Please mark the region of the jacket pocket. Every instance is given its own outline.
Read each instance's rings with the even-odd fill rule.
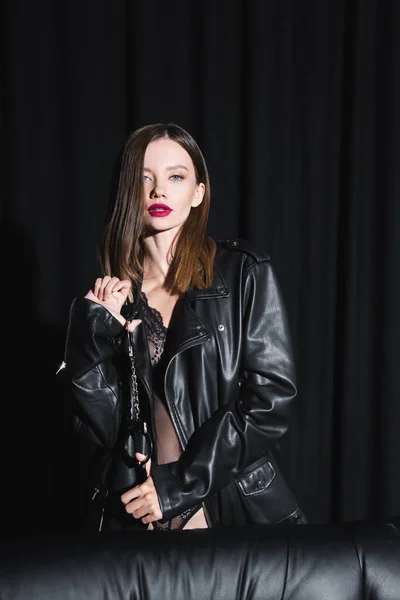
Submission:
[[[264,462],[264,457],[262,460],[262,464],[246,475],[241,477],[238,481],[239,488],[244,496],[249,496],[261,493],[269,487],[276,477],[276,471],[270,461]]]
[[[263,457],[251,465],[236,481],[237,488],[239,489],[242,500],[242,508],[246,511],[247,522],[275,524],[289,520],[297,515],[301,510],[294,494],[281,472],[275,460],[271,454],[266,457]]]

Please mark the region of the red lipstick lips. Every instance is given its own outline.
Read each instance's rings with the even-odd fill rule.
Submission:
[[[149,214],[153,217],[164,217],[169,215],[172,211],[172,209],[168,206],[164,204],[160,204],[156,203],[150,206],[148,210]]]

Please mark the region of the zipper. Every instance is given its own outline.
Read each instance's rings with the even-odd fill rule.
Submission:
[[[57,375],[60,371],[66,368],[66,362],[63,360],[60,365],[55,374]]]
[[[169,411],[177,436],[182,448],[186,445],[187,439],[183,431],[183,429],[180,423],[178,423],[179,417],[174,406],[173,402],[169,399],[167,391],[167,377],[170,366],[175,358],[177,356],[187,349],[201,344],[205,339],[209,339],[209,334],[207,333],[198,338],[194,341],[188,342],[181,347],[178,353],[175,354],[171,359],[167,366],[164,377],[164,389],[165,397],[169,410]],[[213,526],[213,521],[205,501],[201,503],[208,526]]]
[[[188,342],[182,345],[180,349],[170,360],[166,368],[164,376],[164,389],[165,397],[169,410],[172,421],[177,434],[177,436],[182,448],[186,445],[187,441],[188,441],[183,431],[183,429],[180,423],[178,423],[179,417],[177,413],[174,405],[171,401],[168,395],[167,390],[167,378],[170,367],[174,359],[180,354],[184,351],[190,348],[201,344],[206,339],[209,337],[209,334],[207,333],[193,341]]]
[[[104,518],[105,508],[109,493],[109,487],[106,492],[102,507],[100,519],[98,528],[98,532],[101,532],[103,528]]]
[[[69,312],[69,317],[67,330],[65,339],[64,352],[64,357],[60,365],[55,374],[59,374],[62,370],[66,368],[67,365],[66,360],[66,353],[67,343],[70,331],[71,323],[71,317],[73,305],[75,304],[75,300],[71,305]]]

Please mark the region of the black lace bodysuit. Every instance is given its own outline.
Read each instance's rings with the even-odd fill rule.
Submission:
[[[165,372],[166,362],[162,357],[168,341],[168,329],[164,326],[161,314],[148,304],[146,295],[142,292],[141,294],[143,321],[147,337],[151,362],[153,368],[154,414],[156,432],[157,460],[158,465],[177,461],[182,451],[163,393],[163,377]],[[153,527],[158,530],[183,529],[188,522],[203,506],[197,505],[164,523],[157,522],[153,523]]]

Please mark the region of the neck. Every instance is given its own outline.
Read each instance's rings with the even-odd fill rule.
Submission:
[[[143,241],[144,254],[143,273],[144,279],[155,279],[162,283],[164,282],[168,274],[170,262],[171,262],[171,251],[173,247],[173,241],[176,234],[175,230],[163,231],[147,237]]]

